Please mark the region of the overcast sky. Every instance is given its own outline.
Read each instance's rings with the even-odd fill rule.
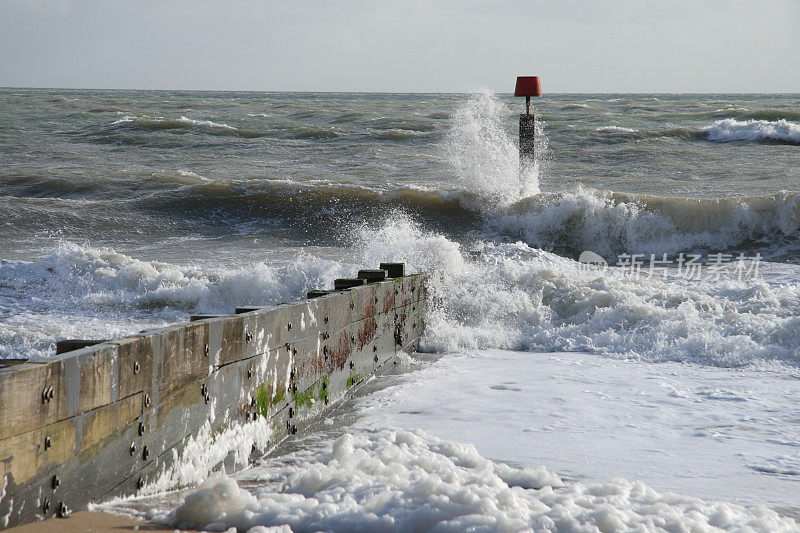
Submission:
[[[540,74],[544,92],[800,92],[800,0],[599,0],[595,1],[477,0],[216,0],[0,0],[0,86],[115,88],[338,91],[459,92],[483,87],[502,92],[512,91],[517,74]]]

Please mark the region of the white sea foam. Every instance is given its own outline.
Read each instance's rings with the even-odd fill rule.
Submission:
[[[757,365],[780,361],[800,367],[800,326],[800,286],[781,282],[798,278],[798,272],[784,273],[774,282],[763,281],[654,279],[624,277],[613,271],[589,280],[576,261],[532,248],[521,242],[510,244],[474,243],[469,253],[459,244],[434,232],[426,231],[405,216],[393,215],[386,223],[362,228],[356,235],[352,265],[301,254],[293,264],[279,267],[256,263],[234,270],[204,268],[141,260],[114,251],[66,243],[47,259],[32,263],[10,262],[0,264],[1,302],[10,316],[0,322],[3,357],[48,354],[55,339],[69,337],[110,337],[182,319],[191,312],[228,312],[237,305],[274,303],[293,300],[310,288],[331,287],[335,278],[352,274],[357,266],[404,260],[411,271],[427,271],[433,276],[432,295],[440,304],[431,311],[423,344],[426,350],[449,351],[467,348],[503,348],[541,351],[588,350],[614,356],[656,361],[673,360],[720,366]],[[636,221],[646,230],[648,218]],[[586,244],[602,240],[587,238]]]
[[[169,169],[167,170],[162,170],[152,173],[151,176],[156,179],[162,180],[171,183],[176,183],[188,185],[194,185],[200,183],[213,183],[213,180],[198,174],[192,171],[181,169],[173,170]]]
[[[124,115],[124,116],[117,120],[111,123],[114,125],[127,123],[134,122],[139,117],[128,115]],[[118,114],[120,114],[119,111]]]
[[[707,134],[709,140],[722,142],[739,141],[781,141],[791,143],[800,143],[800,125],[783,119],[773,121],[761,120],[753,120],[741,121],[731,118],[717,121],[704,129]]]
[[[121,306],[148,309],[168,307],[187,311],[218,308],[245,299],[270,301],[283,297],[288,297],[290,290],[280,283],[275,269],[263,263],[258,263],[241,270],[206,270],[196,267],[178,265],[156,261],[144,261],[108,249],[64,243],[50,259],[31,265],[37,270],[46,264],[51,264],[56,283],[81,287],[84,291],[70,291],[87,304],[97,306]]]
[[[267,305],[295,299],[311,288],[332,286],[334,278],[351,274],[349,266],[301,253],[294,263],[280,267],[257,261],[239,269],[209,268],[142,260],[108,249],[63,242],[53,254],[36,262],[0,262],[0,310],[11,315],[0,322],[0,357],[48,356],[52,353],[52,343],[61,338],[106,338],[128,334],[146,328],[186,319],[188,314],[199,312],[230,312],[236,305],[259,304]]]
[[[533,467],[543,463],[551,470],[578,477],[583,483],[602,482],[619,477],[642,481],[655,488],[708,499],[795,510],[800,461],[800,427],[794,421],[800,394],[796,379],[787,379],[785,375],[753,369],[729,370],[679,363],[620,360],[584,353],[531,353],[493,349],[444,355],[400,377],[380,378],[369,396],[359,400],[357,428],[375,430],[388,427],[419,428],[446,440],[471,442],[485,457],[498,458],[515,465]],[[431,357],[419,356],[417,361],[431,361]]]
[[[767,474],[771,474],[783,476],[800,476],[800,456],[796,453],[792,454],[786,454],[748,465],[751,469]],[[797,442],[793,445],[797,448]]]
[[[152,520],[174,527],[223,531],[234,526],[239,531],[259,531],[253,527],[289,526],[293,531],[579,531],[664,530],[794,531],[797,524],[764,507],[749,508],[655,491],[643,483],[618,479],[600,484],[563,483],[559,477],[542,467],[519,469],[484,459],[472,445],[447,442],[420,431],[383,430],[373,433],[346,434],[324,449],[296,453],[287,458],[266,463],[264,486],[250,493],[229,478],[218,476],[210,479],[172,511],[151,511]]]
[[[10,519],[10,516],[13,511],[13,498],[10,500],[8,513],[0,517],[0,526],[7,527]],[[8,476],[4,474],[2,478],[2,483],[0,486],[0,503],[2,503],[6,495],[6,491],[8,486]]]
[[[258,417],[253,421],[241,424],[233,423],[220,432],[213,431],[209,420],[204,424],[197,433],[187,438],[181,454],[172,449],[172,461],[169,467],[161,471],[157,479],[149,483],[137,493],[137,497],[159,494],[171,490],[204,482],[212,473],[223,471],[227,467],[229,472],[248,465],[251,453],[255,449],[264,452],[272,433],[269,421],[262,417]]]
[[[265,452],[272,434],[272,430],[268,419],[261,417],[247,423],[233,422],[220,431],[212,430],[211,424],[217,416],[215,400],[212,400],[208,419],[196,433],[186,437],[180,453],[174,448],[168,452],[172,455],[168,466],[160,470],[156,479],[150,481],[134,495],[111,498],[101,503],[92,503],[87,507],[91,511],[114,510],[136,516],[136,512],[127,508],[132,503],[174,490],[204,483],[204,487],[214,487],[214,495],[201,487],[198,493],[203,494],[202,505],[192,506],[200,498],[196,495],[188,497],[183,512],[184,516],[189,513],[197,519],[207,513],[220,513],[221,508],[212,501],[216,497],[225,503],[225,509],[229,511],[238,504],[230,499],[224,487],[220,485],[220,480],[227,480],[224,474],[239,470],[248,465],[252,451]],[[211,522],[202,522],[205,526]]]

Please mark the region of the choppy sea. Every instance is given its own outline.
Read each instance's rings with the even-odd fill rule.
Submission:
[[[537,121],[536,161],[520,169],[515,138],[521,101],[497,94],[336,94],[0,89],[0,357],[50,357],[59,338],[110,338],[185,319],[195,312],[229,312],[237,305],[289,302],[381,261],[405,261],[409,270],[429,272],[434,303],[421,349],[395,374],[377,378],[328,425],[270,452],[259,463],[215,474],[226,456],[251,447],[258,430],[210,437],[138,499],[113,502],[102,508],[132,512],[172,526],[226,528],[290,527],[294,531],[547,530],[555,531],[684,530],[703,528],[800,531],[800,327],[800,95],[548,95],[533,102]]]

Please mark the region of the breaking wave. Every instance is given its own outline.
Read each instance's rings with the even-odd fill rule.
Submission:
[[[734,248],[762,248],[800,236],[800,193],[785,192],[768,196],[698,199],[631,194],[583,188],[557,193],[538,193],[517,199],[516,184],[510,189],[494,181],[481,184],[484,189],[474,190],[471,183],[464,184],[464,189],[440,190],[409,187],[382,190],[363,186],[329,183],[307,184],[277,180],[249,186],[212,182],[204,182],[167,194],[141,200],[141,209],[175,216],[180,213],[201,216],[218,213],[230,218],[277,218],[295,226],[313,220],[336,224],[382,215],[388,210],[400,210],[413,215],[428,226],[455,232],[467,228],[481,234],[523,240],[529,245],[576,256],[585,248],[609,256],[621,253],[659,253],[698,250],[723,251]]]
[[[789,122],[784,119],[772,121],[762,120],[753,120],[741,121],[734,119],[724,119],[716,122],[704,130],[707,134],[709,140],[721,142],[744,141],[764,141],[781,142],[791,144],[800,144],[800,124]]]
[[[431,273],[433,301],[438,302],[427,319],[423,348],[432,351],[495,348],[530,351],[587,351],[618,357],[649,361],[677,361],[725,367],[783,363],[794,369],[800,368],[800,286],[779,281],[723,279],[715,281],[625,275],[616,268],[588,276],[576,261],[529,247],[521,242],[502,244],[480,242],[468,248],[437,233],[427,232],[409,220],[397,220],[363,231],[359,246],[366,265],[381,261],[406,260],[414,269]]]
[[[595,128],[595,132],[606,135],[597,139],[602,142],[622,142],[630,140],[635,140],[661,138],[673,138],[693,141],[730,142],[735,141],[764,142],[788,144],[800,144],[800,124],[781,119],[777,120],[738,120],[734,118],[725,118],[714,122],[710,125],[697,129],[684,126],[666,129],[650,130],[643,130],[615,125],[602,126]]]
[[[296,182],[288,180],[269,180],[253,185],[206,181],[166,193],[136,201],[137,206],[144,211],[172,218],[207,219],[222,220],[234,225],[255,223],[260,224],[280,221],[285,230],[302,232],[309,237],[330,239],[339,237],[331,228],[345,226],[351,222],[382,215],[388,210],[401,210],[414,215],[430,224],[453,229],[458,227],[473,226],[480,223],[480,212],[467,206],[480,205],[480,195],[465,191],[442,191],[417,187],[403,187],[381,189],[349,184],[322,182]]]
[[[253,184],[214,181],[184,170],[155,173],[153,179],[179,186],[170,191],[126,201],[138,212],[177,224],[214,222],[225,224],[229,231],[263,226],[265,231],[277,224],[293,235],[300,231],[305,238],[336,239],[340,235],[331,233],[331,228],[382,216],[388,211],[401,211],[413,216],[427,227],[439,229],[448,234],[463,234],[466,230],[478,235],[506,240],[521,240],[529,245],[574,257],[589,248],[610,260],[620,253],[673,253],[703,250],[715,252],[735,249],[766,250],[774,246],[797,241],[800,236],[800,193],[785,192],[764,196],[699,199],[631,194],[585,188],[555,193],[539,193],[517,199],[516,184],[510,190],[495,181],[484,183],[485,189],[474,190],[471,183],[463,183],[463,189],[442,190],[402,186],[386,189],[330,182],[296,182],[288,180],[266,180]],[[38,198],[22,198],[6,201],[0,196],[0,204],[6,205],[6,216],[19,218],[20,228],[32,227],[40,219],[29,215]],[[35,193],[48,196],[68,190],[67,184],[50,180],[37,185],[29,184],[25,188],[38,187]],[[107,232],[128,221],[123,217],[101,218]],[[102,211],[101,201],[92,205]],[[498,204],[493,201],[498,198],[506,198]]]
[[[187,319],[191,313],[230,313],[238,305],[270,305],[303,297],[308,289],[332,286],[334,279],[352,273],[347,265],[301,253],[289,265],[277,266],[258,261],[238,269],[214,268],[142,260],[112,250],[65,242],[48,257],[35,262],[13,261],[0,262],[0,329],[0,357],[39,357],[52,355],[54,341],[65,338],[107,338],[127,335],[139,330]]]
[[[540,193],[538,185],[541,160],[520,172],[518,151],[505,126],[510,110],[490,94],[481,93],[451,115],[451,129],[442,145],[457,177],[448,190],[400,185],[387,189],[322,181],[286,181],[216,182],[182,169],[152,176],[176,186],[144,197],[92,204],[97,211],[124,202],[162,226],[199,228],[185,222],[226,223],[223,233],[240,226],[251,230],[254,223],[271,224],[283,238],[300,226],[335,247],[352,243],[348,228],[354,223],[383,219],[388,211],[394,219],[358,238],[357,253],[365,258],[361,265],[399,259],[420,270],[447,273],[441,312],[435,311],[426,341],[429,350],[449,350],[460,346],[548,350],[592,350],[617,356],[683,360],[723,365],[748,364],[754,360],[795,362],[798,342],[790,319],[796,289],[760,284],[722,286],[701,282],[690,287],[661,280],[628,280],[612,276],[586,284],[573,258],[590,249],[612,262],[618,254],[754,251],[797,247],[800,228],[800,194],[787,192],[766,196],[702,199],[670,198],[581,188],[559,193]],[[296,299],[307,289],[330,286],[335,277],[352,273],[353,264],[301,255],[292,266],[273,266],[257,261],[241,269],[207,268],[143,260],[106,249],[65,243],[41,261],[0,263],[0,356],[48,354],[55,338],[82,335],[109,336],[184,318],[191,312],[224,311],[250,303],[266,304]],[[149,127],[202,128],[230,132],[234,126],[182,117],[176,120],[123,117],[114,127]],[[36,199],[0,197],[13,220],[44,219],[30,216]],[[46,180],[35,186],[44,191],[56,196],[63,183]],[[765,126],[726,121],[750,133]],[[538,135],[537,154],[546,154],[546,135]],[[390,128],[415,126],[385,119],[380,125]],[[613,135],[643,135],[617,126]],[[754,294],[768,303],[753,309]],[[101,224],[131,224],[118,217]],[[336,231],[348,234],[336,241]]]
[[[573,191],[558,193],[544,193],[519,201],[503,212],[496,212],[487,222],[487,226],[509,237],[523,239],[528,245],[576,256],[587,248],[611,259],[619,253],[667,253],[697,250],[722,251],[737,247],[760,248],[788,239],[797,239],[800,226],[800,193],[783,193],[765,197],[701,199],[675,198],[628,194],[579,188]]]
[[[728,104],[716,109],[710,110],[687,112],[679,112],[666,110],[660,115],[665,118],[689,119],[706,118],[712,119],[717,118],[729,118],[741,121],[755,120],[770,121],[778,121],[782,120],[791,121],[800,121],[800,112],[793,108],[775,109],[770,108],[749,110],[736,104]]]
[[[334,278],[352,274],[359,267],[386,261],[405,261],[410,270],[430,272],[435,281],[432,292],[440,305],[432,311],[423,345],[427,350],[446,351],[467,348],[500,348],[543,351],[578,350],[656,361],[685,361],[718,366],[737,366],[780,361],[800,368],[799,288],[796,283],[782,286],[761,281],[687,281],[617,275],[615,269],[588,281],[578,262],[533,247],[523,242],[457,241],[421,225],[402,213],[392,213],[383,223],[362,225],[350,236],[349,260],[322,258],[303,251],[281,266],[256,261],[240,268],[211,268],[143,260],[108,249],[65,243],[47,258],[33,262],[7,261],[0,265],[0,311],[8,316],[0,322],[1,356],[49,355],[55,339],[76,336],[115,336],[181,319],[194,312],[230,312],[236,305],[268,304],[299,299],[308,289],[332,286]],[[638,214],[629,206],[610,207],[607,213],[628,213],[622,220],[633,228],[654,226],[656,219]],[[576,217],[585,231],[595,231],[590,219]],[[545,212],[536,218],[538,226],[556,217]],[[548,237],[554,244],[566,236],[554,233]],[[588,197],[593,202],[609,202],[609,198]],[[573,223],[571,233],[582,227]],[[586,243],[597,243],[586,235]]]

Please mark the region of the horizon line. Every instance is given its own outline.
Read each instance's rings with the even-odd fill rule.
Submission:
[[[314,91],[308,90],[267,90],[245,89],[204,89],[152,88],[64,87],[28,86],[6,86],[2,85],[0,90],[44,90],[67,91],[139,91],[162,92],[217,92],[250,93],[293,94],[329,94],[410,95],[464,95],[473,94],[473,91],[383,91],[331,90]],[[594,91],[590,92],[572,91],[554,91],[542,95],[597,95],[620,94],[628,95],[647,94],[680,95],[800,95],[800,92],[762,91],[667,91],[656,92],[636,91]],[[513,91],[493,92],[498,95],[513,94]]]

